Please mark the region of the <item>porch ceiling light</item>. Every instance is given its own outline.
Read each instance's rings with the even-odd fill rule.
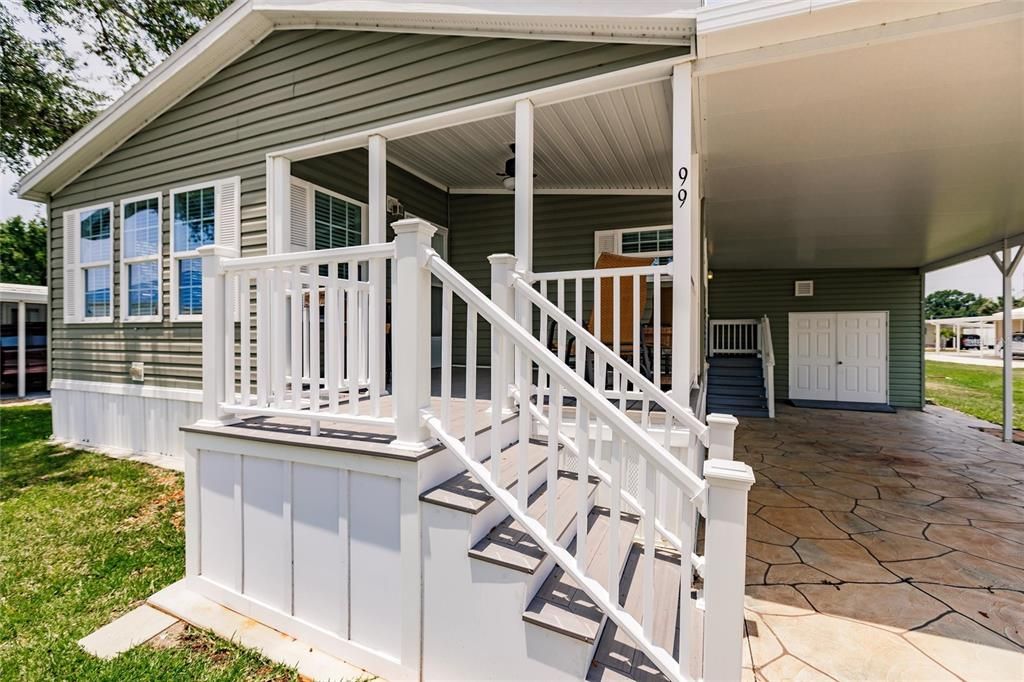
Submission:
[[[503,187],[509,191],[514,191],[515,187],[515,169],[516,165],[515,148],[515,143],[508,144],[513,156],[505,161],[504,172],[495,173],[502,178]]]

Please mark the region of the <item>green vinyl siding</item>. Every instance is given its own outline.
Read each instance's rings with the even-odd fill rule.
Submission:
[[[594,231],[662,225],[671,222],[671,201],[669,196],[621,195],[537,195],[534,199],[534,270],[538,272],[589,269],[594,266]],[[483,195],[452,195],[450,199],[451,217],[449,244],[451,265],[485,293],[490,294],[490,266],[487,257],[495,253],[512,253],[514,249],[514,196],[510,193]],[[464,317],[460,315],[454,321],[453,355],[457,363],[464,361],[465,341]],[[489,332],[484,324],[479,329],[478,364],[490,364]],[[584,300],[585,314],[589,314],[589,301]],[[570,296],[566,304],[574,305]]]
[[[923,317],[922,313],[923,277],[915,270],[859,269],[855,270],[796,270],[714,271],[709,287],[709,310],[711,319],[757,318],[766,313],[769,317],[776,360],[775,371],[776,398],[788,398],[789,358],[788,313],[795,312],[887,311],[889,316],[889,401],[893,406],[919,408],[923,406]],[[814,295],[810,297],[794,297],[795,280],[814,280]]]
[[[52,378],[127,383],[131,361],[146,362],[146,385],[191,388],[201,387],[200,324],[170,322],[170,245],[169,189],[234,175],[241,177],[241,244],[243,255],[258,255],[266,251],[266,216],[265,159],[268,152],[608,72],[684,54],[687,48],[666,46],[332,30],[283,30],[274,32],[163,113],[50,198],[49,206],[52,343]],[[67,325],[63,322],[62,214],[65,210],[157,192],[161,192],[163,322],[120,322],[120,219],[119,210],[113,215],[115,264],[112,275],[115,323]],[[295,164],[294,175],[365,202],[366,151],[357,152]],[[448,194],[397,169],[388,168],[388,193],[401,199],[407,211],[441,224],[448,224]]]

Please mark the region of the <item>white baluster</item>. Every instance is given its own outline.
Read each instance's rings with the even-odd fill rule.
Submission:
[[[580,567],[585,566],[589,503],[589,412],[577,395],[576,408],[576,436],[575,441],[578,449],[577,464],[578,481],[577,486],[577,513],[576,558]]]
[[[302,389],[302,362],[304,349],[302,344],[303,298],[302,286],[299,278],[300,270],[299,265],[292,265],[290,281],[291,293],[291,363],[290,367],[291,375],[291,396],[293,409],[299,409],[301,405]]]
[[[318,266],[311,266],[310,271],[309,304],[308,310],[309,366],[310,396],[309,403],[311,413],[318,413],[320,409],[320,293]],[[319,436],[320,424],[318,420],[312,419],[310,427],[311,436]]]
[[[240,340],[240,404],[244,406],[250,406],[251,386],[251,328],[250,273],[244,272],[239,275],[241,284],[240,288],[241,298],[239,302],[241,319],[239,328]]]
[[[467,304],[466,321],[466,366],[465,385],[466,389],[464,407],[465,405],[465,438],[466,452],[470,459],[477,460],[476,449],[476,406],[477,318],[477,312]]]
[[[642,621],[644,634],[649,640],[653,638],[654,614],[654,579],[655,557],[655,521],[657,510],[657,472],[655,467],[643,453],[639,453],[641,481],[641,505],[644,511],[643,524],[643,535],[644,545],[642,569],[642,582],[643,588],[642,597],[643,617]]]

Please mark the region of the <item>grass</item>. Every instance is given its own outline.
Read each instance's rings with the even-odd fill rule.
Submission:
[[[1002,368],[931,361],[926,361],[926,398],[939,405],[952,408],[970,415],[1001,425],[1003,421],[1002,406]],[[1013,398],[1014,402],[1013,427],[1024,430],[1024,370],[1018,369],[1013,371]]]
[[[52,430],[49,405],[0,408],[0,680],[295,680],[295,672],[204,631],[187,628],[169,648],[139,646],[107,662],[85,654],[76,641],[141,603],[150,594],[182,577],[184,562],[183,503],[182,475],[173,472],[56,445],[47,440]]]

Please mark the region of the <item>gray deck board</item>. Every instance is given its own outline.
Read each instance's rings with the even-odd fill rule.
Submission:
[[[463,471],[420,496],[420,500],[474,514],[478,513],[494,500],[476,479],[467,471]],[[518,461],[519,451],[518,444],[514,444],[502,451],[500,465],[500,482],[508,490],[513,492],[518,484]],[[531,472],[546,461],[547,445],[531,441],[527,449],[528,467]],[[486,466],[490,467],[490,457],[482,461]]]

